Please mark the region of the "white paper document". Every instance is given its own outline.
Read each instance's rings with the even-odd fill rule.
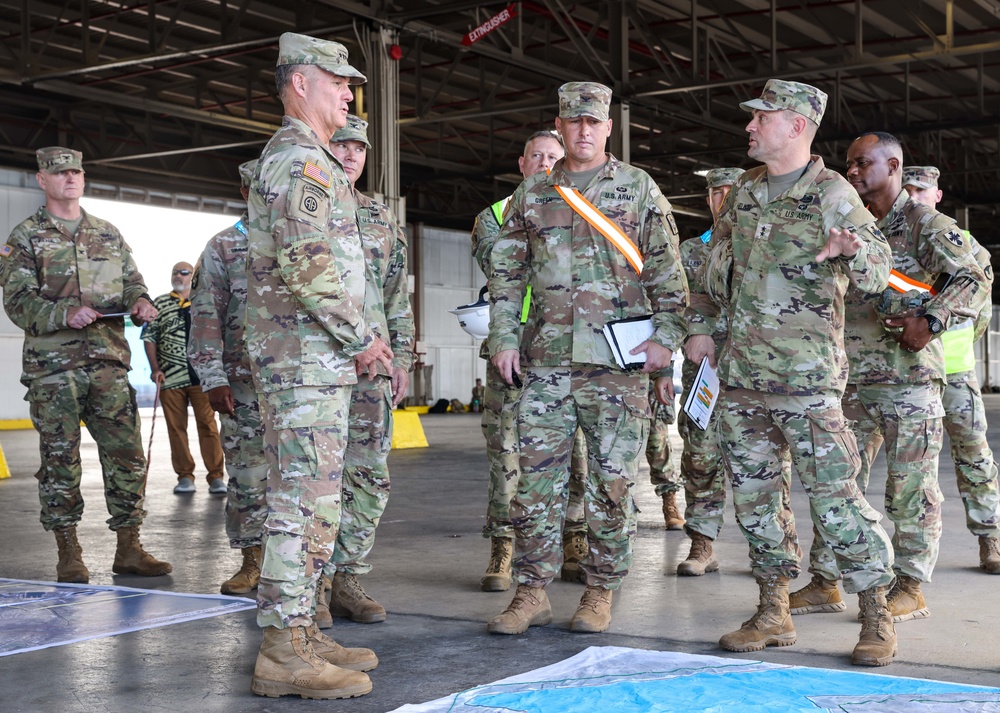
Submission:
[[[709,364],[708,358],[704,357],[701,363],[696,377],[686,396],[684,407],[684,411],[691,420],[702,430],[706,430],[719,396],[720,384],[716,369]]]
[[[650,316],[644,316],[609,322],[604,327],[604,333],[618,366],[623,369],[631,369],[640,368],[647,361],[645,352],[633,355],[629,353],[634,348],[651,337],[655,330]]]

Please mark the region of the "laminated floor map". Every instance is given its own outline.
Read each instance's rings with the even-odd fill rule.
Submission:
[[[256,608],[256,603],[249,599],[219,595],[187,594],[112,586],[99,586],[26,581],[0,578],[0,656],[8,655],[162,626]]]
[[[615,647],[590,647],[577,655],[553,665],[426,703],[399,707],[394,713],[568,713],[602,711],[618,713],[704,712],[777,713],[832,711],[839,713],[1000,713],[1000,689],[868,673],[771,664],[757,661]]]

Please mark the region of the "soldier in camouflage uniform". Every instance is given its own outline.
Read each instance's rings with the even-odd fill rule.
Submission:
[[[267,512],[265,498],[267,463],[264,453],[263,430],[257,397],[243,340],[247,293],[247,233],[248,217],[246,212],[235,224],[214,236],[203,250],[193,282],[191,297],[191,335],[188,346],[189,360],[213,409],[220,414],[222,443],[228,479],[226,510],[226,529],[231,548],[241,550],[243,562],[236,574],[221,585],[222,594],[244,595],[256,588],[260,577],[262,529]],[[257,160],[240,164],[241,192],[246,200]]]
[[[364,303],[364,317],[371,331],[390,346],[392,351],[391,369],[379,368],[375,379],[361,378],[351,388],[348,440],[343,470],[341,520],[333,556],[325,567],[324,586],[329,585],[329,613],[363,623],[381,622],[387,618],[385,608],[366,593],[357,579],[372,569],[366,560],[374,544],[375,531],[386,505],[390,488],[389,472],[386,463],[392,440],[393,409],[406,395],[414,359],[414,325],[407,284],[406,236],[388,207],[355,190],[358,225],[364,250],[366,293]],[[346,126],[337,130],[331,141],[331,151],[340,162],[353,188],[364,169],[368,149],[367,122],[349,114]],[[320,616],[323,612],[318,604],[316,620],[322,627]],[[326,605],[325,593],[318,601]]]
[[[894,524],[895,581],[887,599],[895,623],[929,615],[919,584],[931,581],[942,529],[941,508],[943,497],[938,484],[938,459],[943,439],[941,394],[945,381],[943,352],[939,336],[949,324],[975,315],[983,296],[986,278],[952,219],[912,200],[902,188],[902,146],[893,135],[872,131],[857,138],[848,149],[846,175],[875,217],[891,248],[897,274],[932,286],[942,274],[952,275],[952,281],[919,309],[920,314],[906,318],[907,328],[900,333],[886,331],[886,305],[901,302],[893,297],[906,289],[892,284],[885,295],[872,295],[853,290],[848,293],[845,306],[845,341],[851,371],[844,399],[845,415],[856,423],[854,430],[866,461],[858,482],[866,490],[870,465],[884,438],[888,473],[885,497],[885,511]],[[792,613],[844,610],[837,586],[838,572],[832,556],[817,537],[810,556],[813,581],[790,597]]]
[[[688,557],[677,566],[677,574],[687,576],[698,576],[720,569],[711,545],[722,529],[725,504],[725,477],[718,440],[718,410],[714,412],[706,430],[701,429],[690,421],[682,407],[678,419],[678,431],[684,443],[681,458],[680,481],[685,489],[687,505],[685,515],[680,521],[692,542]],[[689,239],[680,244],[680,252],[689,286],[696,294],[700,270],[710,251],[711,228],[696,239]],[[720,208],[733,183],[744,171],[739,168],[716,168],[708,171],[706,175],[708,194],[706,198],[714,222],[718,220]],[[682,367],[682,405],[693,386],[700,364],[686,359]],[[720,318],[712,335],[716,352],[720,352],[726,340],[727,332],[725,320]],[[662,378],[674,378],[670,375]]]
[[[662,500],[662,511],[666,530],[682,530],[685,522],[677,507],[676,496],[683,486],[681,475],[673,459],[670,438],[670,427],[676,420],[676,411],[673,399],[665,404],[659,402],[654,382],[651,378],[647,397],[651,414],[650,429],[645,450],[645,455],[650,471],[650,482],[654,487],[654,491]],[[672,371],[672,366],[666,371]]]
[[[987,423],[980,387],[976,373],[975,343],[986,331],[992,318],[993,306],[991,297],[993,276],[989,253],[966,231],[961,231],[989,282],[980,312],[974,320],[964,320],[950,326],[940,337],[944,353],[946,381],[942,398],[945,415],[944,426],[950,438],[951,454],[955,465],[958,487],[965,509],[968,530],[979,538],[980,568],[991,574],[1000,574],[1000,492],[998,488],[998,469],[986,437]],[[944,195],[938,186],[939,170],[932,166],[917,166],[903,168],[903,186],[913,199],[934,208]]]
[[[372,681],[363,672],[379,663],[370,649],[345,649],[326,637],[311,621],[318,580],[332,553],[340,522],[342,473],[347,442],[352,387],[362,373],[375,378],[377,361],[391,370],[392,351],[371,329],[362,312],[365,299],[365,257],[356,217],[357,205],[349,180],[328,146],[330,137],[346,124],[352,85],[366,81],[350,64],[344,46],[288,32],[280,37],[275,82],[286,112],[281,126],[262,151],[252,182],[248,203],[248,276],[245,339],[264,424],[268,474],[264,551],[258,594],[258,624],[264,628],[264,640],[257,658],[251,689],[258,696],[298,695],[310,698],[345,698],[369,693]]]
[[[896,638],[886,601],[886,588],[891,582],[892,549],[877,512],[867,503],[855,480],[860,464],[857,445],[840,405],[849,372],[844,345],[844,297],[849,285],[877,294],[886,287],[891,267],[890,249],[853,188],[809,151],[826,106],[826,94],[807,84],[769,79],[760,98],[740,104],[751,113],[748,156],[766,164],[740,175],[713,230],[713,248],[701,286],[724,311],[730,332],[719,361],[719,375],[724,386],[720,404],[719,427],[724,461],[731,480],[736,517],[750,545],[752,569],[761,590],[758,611],[738,630],[721,637],[720,646],[732,651],[757,651],[768,645],[791,645],[797,640],[789,609],[788,582],[800,572],[798,546],[782,523],[782,461],[789,454],[808,495],[812,518],[834,553],[848,590],[859,592],[864,626],[851,660],[856,665],[887,665],[896,653]],[[694,306],[704,312],[693,315],[685,354],[694,361],[713,354],[714,314],[701,301]]]
[[[491,539],[490,561],[481,582],[482,591],[506,591],[510,587],[513,552],[513,531],[509,512],[510,502],[516,493],[519,474],[519,455],[516,425],[516,409],[522,389],[517,385],[505,383],[489,358],[486,340],[481,345],[480,356],[487,360],[485,393],[482,422],[490,465],[487,516],[482,535]],[[578,430],[574,441],[563,537],[563,552],[562,579],[579,582],[581,561],[587,552],[586,525],[583,513],[583,494],[587,463],[586,445],[582,432]],[[502,223],[508,197],[483,210],[477,217],[472,232],[472,253],[487,279],[492,274],[491,253]],[[524,178],[549,169],[565,154],[558,135],[548,131],[538,131],[527,138],[522,156],[518,160],[519,170]],[[521,321],[526,321],[530,307],[530,287],[522,309]]]
[[[82,419],[99,447],[110,526],[119,539],[112,569],[116,574],[163,575],[172,571],[171,565],[144,552],[138,536],[143,517],[146,460],[143,454],[135,392],[126,379],[131,360],[121,316],[102,316],[127,312],[135,324],[148,323],[157,316],[128,246],[114,226],[83,211],[79,203],[85,186],[81,152],[61,147],[48,147],[36,151],[39,170],[35,178],[45,194],[45,204],[31,217],[16,226],[0,251],[0,284],[7,316],[25,332],[21,381],[26,387],[32,422],[39,435],[41,466],[37,474],[43,529],[54,532],[59,552],[57,579],[61,582],[88,583],[89,575],[75,531],[85,509],[81,494],[80,425]]]
[[[603,152],[613,124],[608,115],[612,91],[599,83],[573,82],[560,87],[557,126],[567,151],[548,176],[540,173],[525,180],[511,198],[492,253],[490,347],[494,364],[508,385],[519,374],[524,386],[517,413],[521,474],[510,510],[515,534],[514,574],[519,586],[509,607],[487,625],[490,632],[511,635],[552,620],[545,588],[559,569],[559,539],[573,439],[579,425],[586,436],[589,464],[585,504],[590,552],[581,564],[588,586],[569,625],[572,631],[599,632],[611,626],[611,596],[629,570],[637,513],[632,491],[648,429],[648,372],[664,370],[683,337],[687,292],[670,205],[649,175]],[[602,331],[608,321],[651,314],[656,333],[632,352],[647,354],[642,373],[619,369]],[[528,284],[532,285],[532,308],[521,338],[518,333],[523,295]],[[597,210],[573,209],[570,199],[581,205],[581,195]]]

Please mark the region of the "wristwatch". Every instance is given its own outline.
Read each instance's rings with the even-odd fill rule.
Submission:
[[[944,323],[933,315],[925,314],[924,317],[927,320],[930,333],[934,335],[941,334],[944,330]]]

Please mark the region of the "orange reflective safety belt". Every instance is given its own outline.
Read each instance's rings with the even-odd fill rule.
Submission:
[[[618,249],[638,274],[642,272],[644,261],[637,247],[627,235],[611,220],[606,216],[589,201],[575,188],[568,188],[557,185],[554,187],[574,211]]]
[[[937,295],[938,290],[931,286],[909,277],[893,269],[890,274],[889,281],[889,287],[901,293],[905,293],[914,290],[928,293],[932,295]]]

